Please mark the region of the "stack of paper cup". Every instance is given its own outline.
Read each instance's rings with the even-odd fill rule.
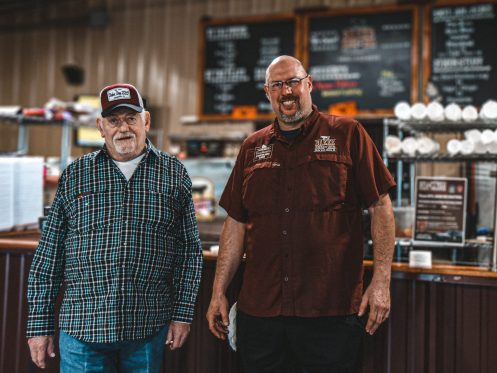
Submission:
[[[414,156],[416,152],[417,148],[417,142],[415,138],[413,137],[405,137],[401,143],[401,146],[402,152],[410,156]]]
[[[462,119],[466,122],[470,122],[474,121],[478,119],[478,114],[477,110],[474,106],[470,105],[467,106],[463,108],[461,115],[462,113]]]
[[[394,113],[396,117],[402,120],[409,120],[411,117],[411,108],[408,102],[400,102],[395,105],[394,109]]]
[[[412,118],[416,120],[422,120],[426,118],[427,116],[427,109],[426,105],[423,104],[418,102],[411,107],[410,113]]]
[[[460,141],[456,139],[452,139],[447,142],[447,152],[451,155],[455,155],[461,152],[462,146]]]
[[[468,155],[474,153],[475,149],[475,147],[474,143],[466,139],[467,140],[460,141],[460,150],[461,154],[466,155]]]
[[[486,119],[493,120],[497,119],[497,102],[492,100],[489,100],[483,104],[480,111],[480,116],[482,119]]]
[[[446,106],[446,107],[444,111],[445,116],[448,120],[453,121],[457,121],[461,120],[462,115],[462,111],[459,105],[453,103]]]
[[[388,155],[393,155],[397,154],[401,152],[401,142],[399,138],[399,137],[391,135],[390,135],[385,138],[385,144],[384,142],[385,149]]]
[[[427,114],[428,118],[432,121],[442,121],[445,119],[443,106],[440,103],[436,102],[431,102],[427,107]]]
[[[464,135],[466,139],[473,143],[481,143],[481,132],[477,129],[472,129],[464,132]]]
[[[417,139],[417,151],[422,155],[427,155],[434,154],[438,152],[440,147],[438,142],[437,142],[430,138],[426,136],[422,136],[418,138]]]

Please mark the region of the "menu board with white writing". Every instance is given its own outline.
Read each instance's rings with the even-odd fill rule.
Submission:
[[[491,3],[469,4],[467,5],[436,6],[430,9],[430,21],[431,27],[429,44],[431,43],[429,50],[431,54],[429,60],[429,82],[434,84],[445,105],[453,102],[461,105],[472,105],[481,106],[487,99],[497,99],[497,50],[496,46],[497,28],[497,4]]]
[[[415,184],[416,188],[415,195],[416,199],[415,206],[415,217],[413,238],[414,244],[439,245],[463,245],[465,234],[466,192],[467,178],[459,178],[423,177],[417,177]]]
[[[267,18],[253,20],[248,18],[246,22],[242,19],[229,21],[217,20],[213,22],[207,22],[202,25],[203,37],[201,57],[200,108],[199,113],[203,118],[214,117],[232,117],[238,108],[244,108],[250,111],[250,116],[257,118],[272,113],[271,106],[265,95],[264,88],[266,70],[271,61],[279,55],[296,55],[297,47],[295,40],[295,18],[291,16],[267,20]]]
[[[323,111],[327,111],[331,105],[346,102],[354,102],[359,112],[391,111],[398,101],[415,101],[417,90],[417,74],[415,68],[417,41],[416,27],[417,13],[416,9],[409,7],[390,7],[371,10],[349,10],[345,13],[313,14],[307,20],[308,34],[306,40],[308,53],[306,63],[313,78],[313,102]]]

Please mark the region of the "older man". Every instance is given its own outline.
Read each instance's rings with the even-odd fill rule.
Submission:
[[[242,255],[247,254],[242,288],[238,299],[237,340],[244,368],[247,373],[306,372],[354,372],[358,364],[363,331],[373,334],[390,313],[390,270],[394,243],[394,219],[388,192],[395,184],[370,138],[362,126],[353,119],[322,114],[311,102],[312,78],[297,59],[289,56],[279,56],[267,68],[265,90],[276,117],[273,124],[253,134],[243,143],[236,163],[220,202],[229,215],[223,228],[211,302],[207,314],[210,329],[215,336],[224,340],[228,323],[225,291],[239,265]],[[363,238],[362,209],[367,207],[371,217],[374,254],[374,272],[372,282],[363,294]],[[368,307],[369,315],[362,320]]]
[[[46,355],[54,357],[54,307],[56,298],[63,282],[65,289],[59,316],[61,372],[159,372],[165,343],[173,349],[181,347],[188,335],[201,274],[202,255],[191,195],[191,181],[183,165],[176,159],[156,149],[145,136],[150,128],[150,116],[137,89],[130,84],[114,84],[101,90],[102,117],[97,120],[97,127],[105,141],[104,148],[80,158],[64,170],[30,271],[28,287],[29,312],[27,334],[32,360],[41,368],[46,367]]]

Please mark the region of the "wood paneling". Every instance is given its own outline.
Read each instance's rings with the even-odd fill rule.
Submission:
[[[390,4],[395,0],[247,0],[107,0],[77,1],[56,1],[43,5],[43,12],[24,11],[0,15],[0,21],[13,24],[9,31],[0,31],[0,48],[2,55],[0,62],[0,105],[18,104],[26,107],[41,106],[53,96],[68,101],[78,94],[98,93],[102,87],[110,83],[126,81],[136,85],[157,111],[155,123],[169,123],[169,132],[181,132],[180,116],[196,114],[197,91],[198,23],[202,16],[220,17],[274,14],[290,12],[295,8],[319,6],[339,7]],[[110,24],[104,28],[84,26],[77,23],[56,27],[43,22],[29,30],[16,26],[39,19],[60,19],[85,15],[91,8],[106,5],[110,18]],[[55,156],[59,154],[60,127],[31,128],[29,142],[30,154]],[[68,86],[65,82],[60,68],[69,62],[83,67],[86,73],[85,83],[77,87]],[[17,130],[11,126],[1,125],[0,152],[16,150]],[[74,148],[73,155],[81,155],[85,150]]]

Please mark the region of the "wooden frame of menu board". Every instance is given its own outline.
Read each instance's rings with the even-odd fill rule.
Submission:
[[[487,32],[486,28],[497,25],[497,0],[480,0],[476,1],[464,0],[446,0],[424,7],[424,16],[425,24],[423,36],[423,72],[423,92],[427,91],[428,83],[433,80],[443,104],[456,103],[462,106],[469,105],[479,106],[489,99],[496,99],[495,88],[497,84],[497,59],[497,50],[494,46],[494,39]],[[448,37],[442,37],[442,42],[436,43],[434,35],[438,33],[433,24],[432,13],[433,9],[440,9],[440,14],[436,16],[446,25],[440,26]],[[432,76],[432,48],[435,44],[437,51],[439,70],[435,73],[440,76]],[[445,42],[451,42],[450,54],[439,46]],[[493,19],[488,20],[489,11],[485,8],[486,4],[493,7]],[[449,25],[447,21],[452,17],[458,17],[456,24]],[[473,37],[472,34],[479,31],[483,37]],[[471,9],[481,8],[474,14],[469,14]],[[478,11],[481,18],[487,20],[487,25],[478,18]],[[423,101],[428,102],[431,98],[426,96]],[[465,59],[468,63],[468,66],[463,65]],[[478,50],[467,51],[472,47]],[[484,45],[486,40],[491,42]],[[442,30],[438,30],[440,36]],[[460,9],[454,11],[455,7]],[[479,47],[475,46],[480,43]]]
[[[418,99],[419,47],[419,11],[417,6],[409,5],[388,5],[375,7],[333,9],[325,12],[312,12],[305,14],[303,19],[304,41],[303,64],[314,78],[313,101],[321,111],[333,112],[335,107],[352,106],[352,111],[360,115],[392,115],[395,104],[400,101],[414,102]],[[319,58],[323,59],[321,65],[315,63]],[[327,66],[324,63],[329,61],[333,64]],[[381,19],[385,16],[385,22]]]
[[[300,18],[292,14],[282,14],[280,15],[227,18],[201,21],[199,27],[199,42],[198,87],[197,114],[200,120],[272,120],[274,116],[264,92],[263,84],[260,79],[256,81],[252,79],[254,75],[261,78],[272,59],[282,54],[290,54],[299,58],[301,49],[301,33]],[[206,57],[214,51],[218,57],[224,55],[225,61],[221,60],[215,63],[230,65],[237,62],[235,59],[238,54],[246,52],[247,56],[242,61],[253,64],[225,70],[207,67],[208,63],[212,64],[212,57],[208,62]],[[234,42],[229,42],[230,37],[249,40],[245,43],[251,43],[264,51],[260,54],[255,53],[253,48],[236,49]],[[206,38],[206,31],[209,27],[213,30],[210,36],[218,49],[209,48]],[[293,39],[281,40],[280,36],[286,36],[289,28],[293,31]],[[251,77],[243,71],[244,67],[254,70]],[[261,33],[252,40],[250,30]],[[206,83],[207,72],[214,83]],[[259,59],[254,66],[253,58]],[[229,83],[229,79],[233,79],[234,83]]]

